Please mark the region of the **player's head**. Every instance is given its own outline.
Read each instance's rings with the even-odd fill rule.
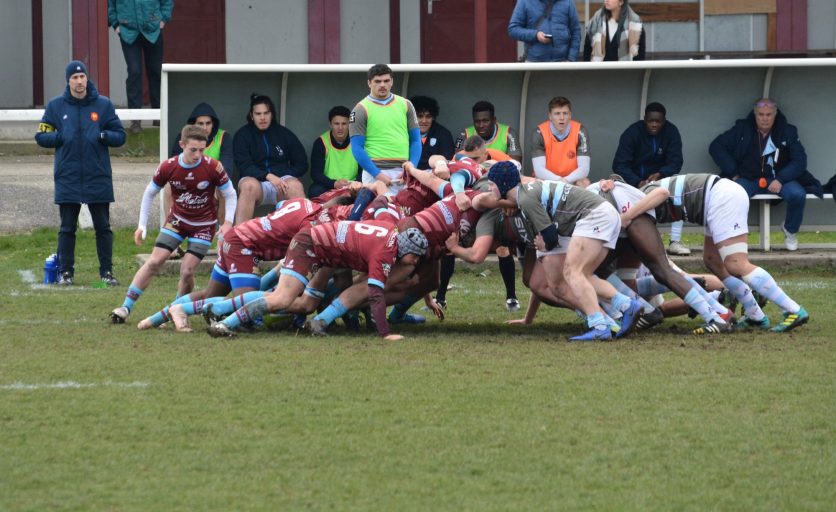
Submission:
[[[558,132],[565,132],[572,118],[571,102],[567,98],[560,96],[551,99],[548,105],[549,115],[549,120]]]
[[[503,161],[495,164],[491,167],[488,173],[488,179],[497,186],[501,198],[506,198],[508,192],[520,184],[521,180],[520,174],[516,165],[510,161]]]
[[[348,127],[350,115],[350,110],[345,106],[339,105],[330,109],[328,114],[330,129],[333,136],[340,142],[344,141],[348,135]]]
[[[183,151],[183,159],[185,163],[190,165],[196,163],[202,158],[207,142],[207,136],[205,131],[202,127],[192,124],[187,124],[182,128],[179,145]]]
[[[247,118],[248,122],[252,123],[260,130],[266,130],[269,126],[275,122],[275,114],[276,110],[273,102],[269,96],[256,93],[252,93],[250,97],[250,107]]]
[[[762,98],[757,100],[754,106],[754,113],[757,129],[763,133],[768,133],[774,125],[777,114],[778,106],[777,102],[769,98]]]
[[[397,254],[398,260],[409,254],[413,254],[419,257],[426,255],[428,245],[428,241],[425,235],[418,228],[412,227],[398,233],[397,238],[398,249]]]
[[[78,99],[83,99],[87,95],[88,76],[88,72],[84,63],[78,60],[74,60],[69,62],[65,70],[65,76],[72,96]]]
[[[488,153],[485,141],[483,138],[478,135],[473,135],[464,140],[463,147],[463,152],[456,156],[457,158],[466,157],[473,159],[476,163],[481,163],[488,159]]]
[[[656,135],[660,132],[666,121],[666,109],[661,103],[655,102],[651,102],[645,107],[644,123],[647,130],[651,135]]]
[[[439,116],[440,108],[436,99],[428,96],[414,96],[410,98],[410,100],[414,107],[418,118],[419,131],[423,134],[427,133],[431,128],[434,121]]]
[[[393,81],[392,69],[387,64],[376,64],[369,69],[367,73],[369,87],[371,96],[378,99],[385,99],[389,97]]]
[[[496,121],[495,112],[495,108],[493,104],[487,101],[482,100],[474,104],[472,108],[472,116],[475,130],[482,138],[487,140],[492,137]]]

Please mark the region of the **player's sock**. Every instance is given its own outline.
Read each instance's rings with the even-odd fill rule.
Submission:
[[[132,284],[129,287],[122,305],[124,307],[131,311],[137,300],[138,301],[144,290],[142,290]]]
[[[692,288],[696,289],[700,295],[704,298],[713,311],[719,314],[724,314],[728,313],[728,309],[716,299],[717,297],[708,292],[688,274],[681,274],[684,279],[690,284]]]
[[[279,275],[277,270],[275,266],[267,272],[261,277],[260,286],[260,291],[265,291],[269,290],[277,284]]]
[[[348,312],[348,309],[342,304],[338,298],[332,301],[330,305],[314,317],[314,320],[319,320],[324,321],[326,326],[331,324],[336,319],[342,316]]]
[[[170,305],[180,304],[184,304],[190,302],[192,302],[191,295],[192,294],[186,294],[188,295],[181,296],[176,299],[172,302],[171,301]]]
[[[617,292],[610,301],[614,309],[620,312],[626,311],[630,306],[631,298],[619,292]]]
[[[670,242],[676,242],[681,241],[682,233],[683,229],[684,221],[676,221],[671,224],[671,229]]]
[[[769,273],[760,267],[756,267],[752,272],[742,277],[743,281],[747,283],[751,288],[774,303],[785,312],[796,314],[802,307],[792,299],[782,290]]]
[[[621,318],[622,314],[618,309],[614,307],[610,301],[599,299],[598,303],[607,316],[611,318]]]
[[[251,301],[264,296],[265,292],[259,291],[251,291],[233,297],[229,299],[225,299],[215,303],[212,306],[212,313],[218,316],[229,315],[234,311],[242,307],[247,303]]]
[[[752,293],[751,289],[747,286],[745,282],[733,276],[729,276],[723,280],[724,286],[737,298],[738,302],[743,306],[746,317],[757,322],[761,320],[766,316],[758,305]]]
[[[452,255],[446,255],[441,258],[439,284],[435,297],[437,301],[446,301],[446,292],[451,278],[454,273],[456,257]]]
[[[169,321],[170,321],[169,309],[171,305],[168,305],[153,315],[149,317],[149,321],[151,322],[154,327],[157,327]]]
[[[615,274],[611,274],[605,279],[614,286],[618,292],[628,297],[634,298],[640,302],[645,313],[651,313],[655,308],[640,295],[638,295],[625,283]]]
[[[247,302],[246,305],[240,308],[223,320],[223,322],[229,329],[236,329],[244,323],[249,323],[269,312],[269,309],[266,300],[263,296]]]
[[[348,218],[349,221],[359,221],[362,217],[364,211],[368,204],[373,200],[375,196],[373,192],[366,188],[362,188],[357,194],[354,205]]]
[[[601,312],[596,312],[591,315],[588,315],[586,320],[587,326],[593,329],[604,330],[609,328],[606,320],[604,316]]]
[[[638,296],[650,297],[670,291],[667,287],[660,283],[652,276],[645,276],[637,279],[636,283]]]
[[[327,304],[337,297],[342,290],[339,289],[334,278],[329,278],[323,297],[321,297],[321,304]]]
[[[515,271],[516,273],[516,264],[513,255],[509,254],[508,256],[498,258],[499,264],[499,268],[506,290],[506,298],[516,298],[515,288],[516,280]]]
[[[685,296],[683,300],[701,316],[705,321],[707,323],[714,321],[718,323],[726,323],[709,305],[703,296],[699,293],[698,289],[692,287]]]
[[[192,315],[201,314],[205,305],[214,303],[219,302],[226,299],[223,297],[212,297],[208,298],[195,301],[186,302],[180,305],[184,312],[188,315]]]

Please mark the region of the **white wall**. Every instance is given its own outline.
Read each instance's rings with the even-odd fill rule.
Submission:
[[[10,107],[31,106],[33,101],[32,86],[32,58],[31,7],[30,3],[16,0],[1,0],[0,5],[0,65],[4,71],[2,82],[0,82],[0,107]]]
[[[414,0],[400,0],[400,9],[401,63],[407,64],[416,63],[420,63],[421,49],[421,39],[420,26],[422,2]]]
[[[278,2],[273,0],[249,0],[245,2],[228,1],[226,11],[226,48],[227,62],[232,64],[295,63],[308,63],[308,13],[306,0],[290,0]]]
[[[44,0],[42,4],[43,42],[43,63],[44,99],[45,103],[54,97],[63,93],[66,85],[65,68],[68,62],[73,59],[70,31],[70,0]]]
[[[832,49],[836,48],[836,2],[833,0],[808,0],[808,49]]]
[[[353,1],[341,0],[340,5],[340,15],[341,21],[340,30],[341,62],[346,64],[359,63],[388,63],[390,59],[389,14],[389,0],[371,0]]]

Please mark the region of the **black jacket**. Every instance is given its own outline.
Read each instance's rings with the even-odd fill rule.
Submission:
[[[308,159],[304,148],[296,135],[290,130],[274,121],[266,130],[260,131],[251,120],[236,132],[233,139],[234,162],[240,178],[247,177],[252,177],[265,182],[268,172],[278,176],[291,175],[300,179],[308,170]]]
[[[668,177],[679,173],[683,166],[682,143],[680,133],[674,124],[668,121],[663,126],[658,135],[652,136],[648,132],[643,121],[637,121],[628,127],[621,135],[612,166],[614,172],[622,176],[627,183],[636,187],[650,175],[658,172],[663,177]]]
[[[220,128],[220,121],[215,111],[209,104],[204,102],[197,105],[187,119],[187,124],[194,124],[199,116],[209,116],[213,121],[213,128],[207,142],[207,147],[213,142]],[[227,173],[231,175],[233,168],[233,142],[231,133],[225,131],[221,143],[220,161]],[[175,135],[169,156],[171,157],[176,156],[182,153],[182,149],[179,145],[180,139],[180,132]]]
[[[428,132],[422,136],[422,152],[417,168],[422,169],[429,169],[428,159],[433,155],[442,155],[448,160],[452,159],[454,152],[454,141],[451,133],[447,128],[434,121]]]

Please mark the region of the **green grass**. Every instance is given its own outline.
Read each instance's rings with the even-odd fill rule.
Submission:
[[[218,341],[199,331],[186,336],[167,329],[139,333],[134,323],[171,298],[176,281],[172,276],[155,281],[138,304],[130,325],[110,325],[106,314],[121,302],[124,289],[31,287],[26,270],[40,277],[44,258],[54,246],[54,232],[43,230],[27,235],[0,237],[0,441],[0,510],[251,510],[346,509],[361,510],[533,510],[556,509],[655,510],[830,510],[836,499],[833,419],[836,412],[835,355],[830,328],[836,278],[830,273],[801,273],[779,276],[779,283],[811,312],[811,323],[788,335],[741,333],[705,340],[687,334],[695,321],[676,320],[623,342],[577,346],[563,341],[581,328],[572,313],[544,308],[534,326],[507,328],[498,271],[483,279],[476,271],[456,273],[446,322],[397,330],[408,336],[403,342],[388,343],[371,336],[332,336],[324,340],[284,333],[261,333]],[[93,235],[84,231],[77,244],[78,281],[87,285],[97,278]],[[117,231],[116,269],[125,285],[135,268],[129,230]],[[74,389],[11,389],[12,383],[51,384],[69,381],[96,386]]]
[[[804,231],[804,227],[798,234],[798,241],[802,244],[836,244],[836,231]],[[682,242],[690,247],[703,247],[704,236],[699,233],[683,233],[682,238]],[[748,235],[748,243],[752,251],[760,245],[758,226],[752,226]],[[780,227],[777,231],[772,230],[770,234],[770,241],[772,245],[776,244],[781,245],[785,243],[785,236]],[[670,241],[669,235],[664,235],[663,239],[666,244]]]

